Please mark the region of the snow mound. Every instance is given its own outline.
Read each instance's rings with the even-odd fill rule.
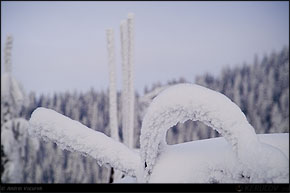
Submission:
[[[262,176],[263,179],[254,179],[253,176],[248,176],[245,172],[242,167],[239,166],[239,161],[231,147],[224,138],[220,137],[219,138],[215,138],[195,141],[167,146],[158,157],[149,180],[149,183],[224,183],[248,183],[252,181],[256,181],[260,183],[267,182],[278,183],[285,182],[289,182],[289,176],[270,178],[265,177],[267,176]],[[289,133],[282,133],[280,134],[261,134],[257,135],[260,141],[267,144],[275,147],[281,150],[289,160]],[[279,158],[275,158],[277,162],[271,166],[274,168],[279,168]]]
[[[272,146],[260,143],[253,128],[248,122],[245,116],[237,105],[224,95],[218,92],[193,84],[177,84],[163,91],[154,99],[149,107],[142,123],[140,142],[141,146],[141,159],[145,170],[144,177],[145,181],[148,181],[152,172],[158,156],[164,152],[167,146],[166,139],[166,134],[168,129],[180,122],[182,123],[188,120],[200,121],[218,131],[227,141],[231,145],[231,150],[237,159],[236,164],[238,163],[245,174],[250,177],[250,182],[260,181],[265,182],[284,176],[289,175],[289,161],[280,150]]]
[[[138,154],[134,152],[129,149],[124,145],[120,143],[100,132],[90,129],[84,125],[79,122],[73,120],[52,110],[40,107],[35,110],[32,115],[29,121],[29,134],[40,137],[47,141],[48,140],[56,143],[60,147],[67,150],[72,151],[76,151],[81,153],[86,156],[88,155],[96,159],[100,165],[104,164],[108,164],[116,169],[126,173],[127,175],[136,176],[136,172],[139,168],[140,158]]]

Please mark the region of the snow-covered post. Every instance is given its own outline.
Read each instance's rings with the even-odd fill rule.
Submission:
[[[134,14],[129,12],[127,22],[129,23],[127,24],[128,30],[128,67],[129,91],[129,107],[128,111],[129,118],[128,122],[129,140],[129,146],[130,148],[134,148],[134,107],[135,99],[134,80]]]
[[[120,141],[119,136],[118,126],[117,113],[117,101],[116,80],[116,71],[115,56],[114,33],[113,29],[107,29],[106,33],[107,37],[108,60],[109,70],[109,120],[111,137],[116,141]],[[111,175],[110,182],[113,178],[113,181],[119,180],[121,178],[122,174],[121,172],[115,171],[114,171],[112,167],[111,171]]]
[[[113,29],[109,29],[106,31],[107,39],[108,58],[109,70],[109,114],[110,130],[112,138],[116,140],[117,141],[119,141],[118,122],[117,117],[117,102],[116,83],[116,73],[115,54],[114,37],[114,33]]]
[[[134,80],[134,14],[130,13],[129,12],[127,20],[121,21],[120,30],[121,45],[122,65],[123,82],[122,95],[122,127],[124,143],[130,148],[134,148],[134,105],[135,101]]]
[[[129,146],[128,141],[129,143],[128,128],[128,108],[129,104],[128,100],[128,55],[127,57],[128,51],[127,46],[128,42],[127,35],[127,22],[128,21],[124,20],[122,22],[121,20],[120,31],[121,46],[122,66],[122,127],[123,139],[123,143]]]

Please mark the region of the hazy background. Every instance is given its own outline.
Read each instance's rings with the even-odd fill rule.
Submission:
[[[144,87],[158,81],[165,82],[174,78],[183,77],[193,82],[195,76],[209,72],[214,75],[218,75],[223,66],[241,65],[245,62],[249,63],[253,62],[255,53],[260,58],[274,51],[280,51],[282,47],[289,45],[289,2],[5,2],[1,1],[1,70],[3,70],[3,48],[7,34],[12,34],[14,38],[12,53],[12,66],[14,77],[21,82],[26,91],[34,91],[38,94],[42,93],[46,94],[61,91],[86,91],[93,87],[97,90],[106,89],[108,85],[108,77],[107,54],[105,30],[112,27],[115,31],[116,49],[117,54],[116,59],[118,70],[118,88],[121,89],[121,73],[120,40],[119,28],[121,20],[126,18],[129,12],[135,13],[135,87],[142,95]]]

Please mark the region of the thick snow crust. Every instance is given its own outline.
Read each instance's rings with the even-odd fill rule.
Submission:
[[[60,114],[55,111],[41,107],[36,109],[33,113],[29,122],[30,126],[30,130],[29,131],[31,135],[39,136],[45,140],[49,140],[55,142],[63,149],[80,152],[84,155],[88,155],[96,159],[100,165],[104,164],[108,164],[112,167],[125,173],[129,175],[136,176],[136,172],[139,168],[140,158],[138,154],[132,151],[124,145],[111,138],[100,132],[91,129],[80,123]]]

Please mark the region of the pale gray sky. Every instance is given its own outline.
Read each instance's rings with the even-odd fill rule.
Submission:
[[[107,54],[105,30],[112,27],[115,31],[118,72],[118,88],[121,89],[121,67],[119,26],[121,20],[126,18],[129,12],[133,12],[135,16],[135,87],[142,95],[145,85],[149,86],[158,81],[164,83],[175,78],[184,77],[189,81],[193,82],[195,76],[208,72],[217,76],[223,66],[241,65],[245,62],[252,63],[255,53],[261,58],[273,51],[279,51],[285,46],[289,46],[289,2],[192,2],[188,1],[184,2],[175,1],[161,2],[47,2],[1,2],[1,56],[3,52],[3,47],[7,34],[12,34],[14,38],[12,54],[13,72],[15,78],[21,82],[26,91],[34,91],[39,94],[70,90],[87,91],[92,87],[97,90],[106,89],[109,81],[108,75]],[[1,68],[3,70],[3,57],[1,57]]]

